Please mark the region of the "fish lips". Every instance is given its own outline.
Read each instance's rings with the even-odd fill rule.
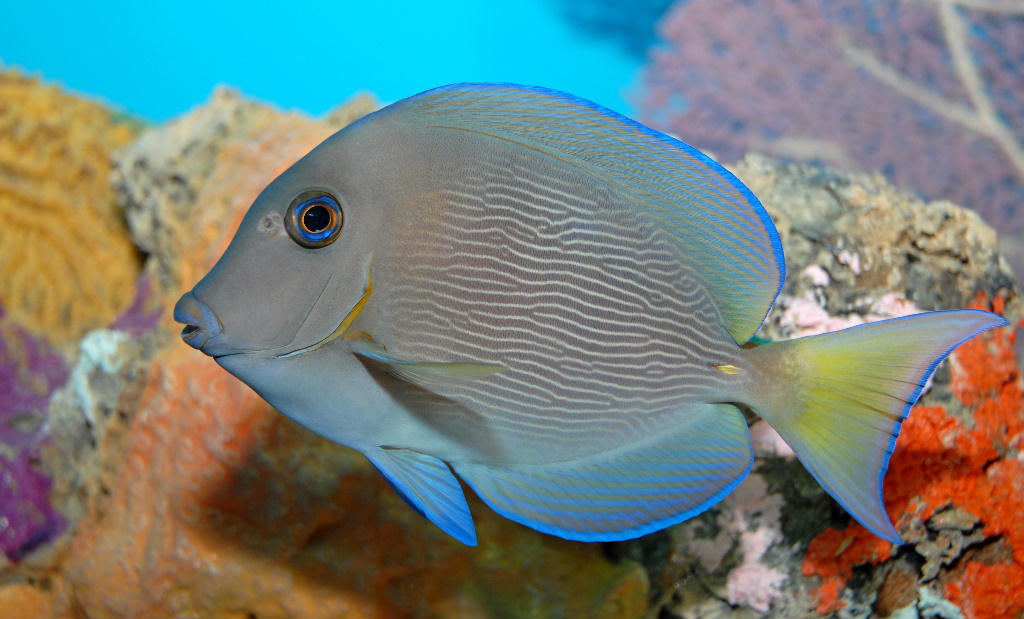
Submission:
[[[223,325],[214,311],[197,297],[194,292],[190,291],[181,297],[175,305],[173,312],[174,320],[185,325],[181,332],[181,337],[185,343],[210,356],[216,358],[242,352],[229,347],[224,340]]]

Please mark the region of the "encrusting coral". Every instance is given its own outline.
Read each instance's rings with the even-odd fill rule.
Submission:
[[[39,448],[46,438],[45,414],[51,392],[66,382],[68,371],[64,358],[43,339],[35,337],[7,319],[4,308],[0,303],[0,556],[17,559],[51,538],[57,533],[62,522],[49,501],[50,479],[35,466]]]
[[[1017,455],[1024,444],[1024,401],[1021,378],[1013,353],[1014,334],[1011,326],[965,343],[952,355],[950,387],[957,401],[970,411],[968,424],[940,406],[917,406],[905,421],[885,480],[886,507],[903,537],[924,559],[934,552],[937,538],[950,537],[941,524],[942,515],[953,509],[968,517],[953,529],[969,532],[977,525],[981,528],[973,543],[973,552],[945,553],[942,564],[924,574],[923,580],[936,579],[943,594],[972,618],[983,619],[1020,616],[1024,609],[1024,548],[1024,531],[1020,526],[1020,516],[1024,511],[1024,464]],[[842,607],[841,593],[855,565],[883,563],[896,549],[853,522],[847,530],[828,529],[812,540],[803,563],[803,575],[820,577],[818,613],[825,613]],[[973,307],[1003,312],[1002,300],[979,297]],[[964,551],[967,544],[959,543],[957,550]]]
[[[108,324],[132,299],[141,263],[114,200],[110,179],[112,151],[132,141],[135,132],[129,124],[115,122],[110,110],[98,103],[64,93],[55,87],[12,71],[0,71],[0,269],[0,299],[10,319],[52,343],[73,346],[85,331]]]

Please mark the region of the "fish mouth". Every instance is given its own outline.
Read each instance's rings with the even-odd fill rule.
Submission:
[[[216,314],[209,306],[198,298],[192,290],[182,296],[175,305],[173,312],[174,320],[185,325],[180,334],[184,342],[190,346],[204,352],[209,342],[220,336],[223,332],[223,326]]]
[[[249,354],[259,351],[249,350],[234,350],[226,349],[223,340],[223,325],[216,313],[191,290],[181,297],[175,305],[173,312],[174,320],[185,325],[180,332],[180,336],[185,343],[209,356],[215,360],[237,355]]]
[[[344,336],[364,308],[372,292],[372,269],[373,257],[371,253],[363,293],[346,315],[332,332],[321,340],[310,345],[273,356],[277,359],[283,359],[297,356],[318,350],[338,338]]]

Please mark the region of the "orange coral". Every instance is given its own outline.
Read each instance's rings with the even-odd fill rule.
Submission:
[[[946,596],[961,608],[970,619],[1003,619],[1021,617],[1024,613],[1024,598],[1021,594],[1021,587],[1024,582],[1024,567],[1018,564],[1002,564],[990,565],[971,561],[967,565],[961,580],[950,582],[945,589]]]
[[[1024,608],[1024,589],[1005,584],[1017,581],[993,580],[987,588],[971,585],[983,578],[1000,579],[1024,571],[1024,532],[1019,525],[1019,517],[1024,511],[1024,462],[1006,454],[1019,448],[1024,434],[1024,404],[1020,373],[1013,355],[1013,330],[1007,327],[973,339],[956,349],[951,366],[951,388],[958,401],[974,409],[972,429],[938,406],[916,406],[902,428],[884,485],[888,512],[900,524],[925,521],[938,510],[952,504],[983,521],[985,535],[1005,538],[1012,552],[1013,564],[988,565],[969,559],[961,576],[953,575],[946,587],[946,595],[977,617],[1010,616],[1011,610]],[[835,585],[843,586],[853,565],[882,561],[889,552],[851,552],[868,532],[855,524],[845,535],[855,540],[845,552],[837,551],[847,538],[831,528],[812,540],[803,564],[804,575],[818,575],[824,584],[819,591],[819,613],[836,608]],[[990,310],[987,300],[980,297],[974,307]],[[1001,299],[992,304],[996,311],[1002,311]]]
[[[821,578],[822,584],[819,590],[819,602],[817,613],[827,613],[840,607],[839,594],[846,581],[852,574],[853,565],[869,563],[876,564],[890,558],[892,545],[888,542],[876,536],[862,526],[856,525],[842,531],[830,528],[816,537],[810,543],[802,567],[802,572],[805,576],[816,575]]]
[[[97,103],[66,94],[12,71],[0,72],[0,221],[0,300],[9,316],[27,329],[55,344],[74,341],[87,330],[108,324],[131,301],[141,264],[116,205],[109,181],[111,152],[131,140],[134,132],[127,125],[113,122],[111,111]]]

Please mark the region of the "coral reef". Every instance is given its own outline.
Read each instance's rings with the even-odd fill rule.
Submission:
[[[63,357],[44,340],[33,336],[20,326],[9,321],[2,305],[0,305],[0,403],[0,452],[19,449],[37,443],[39,439],[39,430],[51,393],[66,380],[68,373]]]
[[[22,451],[11,460],[0,454],[0,550],[10,559],[17,560],[54,536],[64,522],[50,505],[49,496],[51,480],[34,467],[28,451]]]
[[[73,96],[12,71],[0,71],[0,222],[0,299],[10,319],[54,345],[65,345],[72,349],[85,331],[108,324],[131,300],[141,264],[115,202],[109,180],[112,151],[134,139],[134,130],[129,124],[115,122],[111,111],[97,103]]]
[[[16,561],[0,565],[0,607],[10,616],[427,617],[714,617],[807,616],[996,617],[1019,612],[1024,542],[1012,519],[1024,507],[1020,453],[1024,432],[1020,375],[1011,328],[964,345],[936,374],[931,387],[906,423],[886,480],[887,506],[907,544],[896,546],[873,537],[832,501],[764,422],[753,420],[756,469],[733,493],[713,509],[681,525],[627,543],[583,544],[546,536],[501,518],[470,496],[481,545],[464,548],[409,509],[364,459],[291,423],[210,360],[182,345],[168,313],[173,300],[205,272],[226,246],[243,212],[267,181],[336,128],[372,106],[366,99],[319,121],[252,103],[229,91],[218,91],[210,102],[168,125],[151,128],[117,155],[113,182],[137,243],[147,254],[145,274],[110,329],[93,331],[81,339],[71,376],[48,374],[44,343],[22,330],[6,331],[0,355],[0,385],[29,385],[30,430],[45,417],[47,441],[21,460],[35,474],[53,477],[33,485],[68,524],[59,538],[32,548],[32,534],[20,534]],[[895,189],[879,176],[854,175],[750,155],[731,168],[762,198],[782,235],[790,276],[762,335],[781,338],[828,330],[870,319],[972,304],[1002,312],[1016,323],[1024,314],[1018,288],[996,249],[996,234],[973,214],[946,202],[925,203]]]
[[[796,160],[825,162],[850,170],[882,171],[899,185],[911,187],[932,199],[947,199],[976,209],[1004,232],[1004,248],[1019,275],[1024,272],[1024,215],[1024,103],[1024,9],[1018,2],[955,0],[937,2],[778,0],[754,3],[743,0],[683,0],[667,13],[659,27],[665,45],[652,48],[644,79],[643,115],[649,123],[732,161],[751,149]]]
[[[87,336],[68,386],[55,395],[50,415],[53,439],[44,456],[55,473],[55,501],[77,524],[66,537],[59,572],[45,572],[51,593],[47,600],[60,614],[72,608],[87,616],[526,616],[538,607],[562,616],[635,617],[645,612],[649,587],[646,574],[635,561],[608,562],[599,545],[575,544],[541,535],[497,516],[477,502],[478,528],[490,541],[477,550],[462,547],[408,509],[361,457],[315,436],[282,417],[215,364],[179,345],[166,311],[157,328],[138,339],[117,331],[98,331]],[[117,178],[123,196],[146,196],[147,204],[126,204],[154,265],[147,267],[165,304],[206,271],[225,246],[245,209],[266,182],[333,130],[327,124],[280,114],[222,91],[209,105],[163,129],[181,132],[165,139],[143,138],[120,158],[125,173]],[[165,168],[156,182],[153,161],[170,161],[181,169],[200,170],[191,157],[207,157],[212,167],[199,180],[176,180],[177,172]],[[219,108],[225,127],[214,131],[199,121]],[[175,202],[167,195],[184,185],[194,187],[192,197]],[[177,159],[159,150],[189,143]]]
[[[967,307],[979,290],[991,297],[1011,296],[1011,315],[1020,311],[1012,270],[998,252],[996,232],[972,212],[945,201],[926,202],[899,191],[879,175],[852,175],[810,165],[788,165],[763,156],[749,155],[730,168],[749,186],[769,211],[783,240],[788,274],[779,303],[785,310],[797,300],[810,298],[833,316],[854,315],[901,316],[909,311]],[[798,329],[782,326],[786,313],[775,311],[770,314],[767,335],[775,339],[795,335]]]
[[[160,305],[158,297],[151,282],[151,277],[144,274],[138,278],[135,288],[135,295],[130,305],[108,326],[112,329],[125,331],[135,336],[139,336],[157,327],[164,310]]]
[[[1020,533],[1010,527],[1019,499],[1013,499],[1015,477],[995,471],[1017,466],[1024,412],[1019,371],[1012,350],[1012,327],[964,345],[933,378],[932,386],[904,425],[886,479],[887,508],[908,545],[895,547],[859,526],[824,493],[764,421],[753,424],[751,431],[757,457],[754,474],[719,505],[674,530],[673,563],[679,566],[677,591],[664,607],[668,616],[689,618],[791,616],[884,617],[900,609],[905,617],[997,616],[1016,608],[1006,580],[1021,564],[1006,552]],[[943,201],[929,204],[896,190],[879,176],[851,175],[807,165],[789,165],[750,154],[731,168],[763,200],[782,236],[790,276],[761,334],[774,339],[814,334],[882,318],[931,309],[988,305],[1017,321],[1024,313],[1018,291],[1007,264],[998,256],[994,232],[974,214]],[[985,570],[992,575],[988,593],[968,581]],[[939,436],[947,436],[948,448],[938,452]],[[999,457],[991,478],[984,465]],[[741,512],[744,504],[770,508]],[[990,497],[1008,497],[1001,508]]]

